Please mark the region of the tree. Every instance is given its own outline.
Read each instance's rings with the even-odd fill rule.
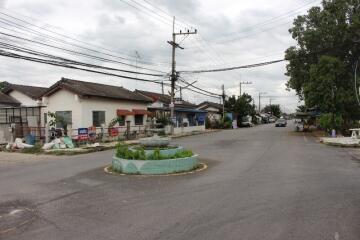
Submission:
[[[263,112],[270,113],[275,116],[279,118],[280,117],[282,112],[281,111],[280,105],[276,104],[274,104],[270,105],[264,106],[266,107],[262,110],[265,111]]]
[[[288,89],[294,89],[301,100],[304,100],[306,107],[317,107],[324,113],[332,113],[334,116],[340,114],[345,122],[360,118],[360,109],[357,103],[354,88],[354,66],[358,58],[360,51],[360,13],[359,0],[323,0],[322,7],[314,7],[310,9],[306,15],[299,16],[294,20],[293,27],[289,30],[293,37],[297,42],[297,47],[293,46],[286,50],[286,58],[289,62],[286,68],[286,75],[290,77],[286,85]]]
[[[226,102],[225,100],[225,107],[227,111],[231,111],[236,117],[239,124],[241,123],[242,118],[248,116],[248,115],[253,116],[255,115],[255,106],[252,104],[253,100],[251,96],[245,93],[240,97],[231,96]]]
[[[9,83],[5,81],[1,82],[0,83],[0,91],[2,91]]]

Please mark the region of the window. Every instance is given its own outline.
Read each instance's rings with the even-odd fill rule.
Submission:
[[[125,126],[125,116],[119,116],[118,118],[118,122],[119,126]]]
[[[57,124],[56,122],[56,128],[62,128],[64,127],[61,120],[60,122],[59,119],[61,119],[68,124],[71,124],[72,122],[72,111],[56,111],[55,113],[57,118],[58,118]]]
[[[135,115],[135,125],[143,125],[143,115]]]
[[[93,122],[93,126],[97,127],[101,127],[102,124],[105,124],[105,111],[94,111],[92,112]]]

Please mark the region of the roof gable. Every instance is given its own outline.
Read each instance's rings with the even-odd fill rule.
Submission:
[[[24,85],[12,84],[7,84],[7,85],[3,90],[4,93],[7,94],[15,90],[33,99],[34,100],[38,100],[47,89],[48,88],[41,87]]]
[[[74,93],[78,94],[79,96],[84,98],[89,97],[94,97],[111,99],[124,100],[135,101],[148,102],[152,102],[149,98],[136,93],[122,87],[108,85],[90,82],[81,81],[77,80],[62,78],[62,79],[49,88],[42,96],[50,96],[55,92],[61,89],[65,89]]]
[[[0,92],[0,103],[1,105],[16,106],[20,106],[21,103],[17,101],[17,100],[10,96],[5,94],[6,93]]]

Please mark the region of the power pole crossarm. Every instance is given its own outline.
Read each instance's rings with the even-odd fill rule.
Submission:
[[[253,83],[251,82],[240,82],[239,85],[240,93],[239,91],[240,94],[240,98],[242,95],[242,85],[248,85]]]

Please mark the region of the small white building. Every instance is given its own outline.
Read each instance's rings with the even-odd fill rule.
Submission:
[[[68,124],[68,128],[72,135],[76,135],[77,131],[82,128],[99,127],[105,126],[105,129],[114,118],[118,117],[122,120],[116,126],[125,128],[128,120],[132,129],[144,129],[147,118],[147,107],[151,99],[121,87],[82,81],[63,78],[49,88],[42,96],[42,103],[44,107],[42,123],[44,126],[48,121],[47,113],[51,112],[63,117]]]

